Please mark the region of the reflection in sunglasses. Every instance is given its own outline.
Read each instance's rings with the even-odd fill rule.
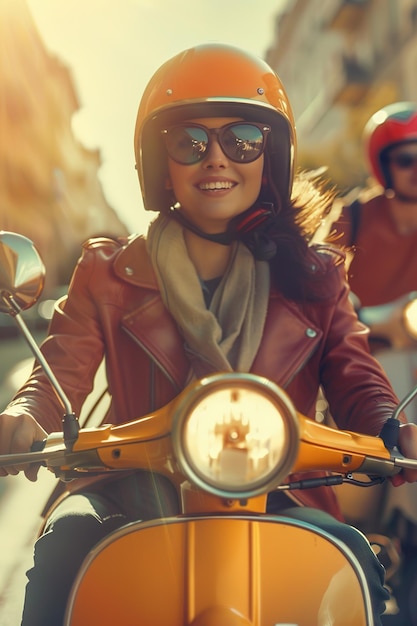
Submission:
[[[235,162],[244,163],[252,162],[260,157],[265,148],[267,136],[271,129],[268,125],[256,123],[240,122],[233,122],[220,128],[208,128],[202,125],[189,123],[180,124],[161,131],[165,139],[166,148],[169,156],[175,161],[184,165],[194,164],[204,159],[209,150],[214,135],[226,157]]]

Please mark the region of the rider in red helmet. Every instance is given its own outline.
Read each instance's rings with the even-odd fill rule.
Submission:
[[[385,107],[375,113],[366,124],[363,137],[366,156],[371,173],[378,184],[372,191],[371,199],[361,197],[351,205],[345,208],[336,226],[341,238],[337,241],[348,246],[354,246],[355,251],[349,270],[350,287],[363,306],[373,306],[392,301],[417,288],[417,103],[399,102]]]
[[[400,102],[389,105],[378,111],[369,119],[364,131],[364,141],[366,153],[370,168],[375,178],[385,189],[392,188],[393,184],[390,162],[390,154],[396,154],[394,148],[417,143],[417,104],[409,102]],[[407,170],[407,160],[403,163],[403,168]],[[401,196],[401,191],[397,193]]]

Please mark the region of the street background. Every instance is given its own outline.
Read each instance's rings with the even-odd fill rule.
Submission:
[[[1,557],[0,578],[0,626],[19,626],[26,581],[25,571],[31,566],[33,546],[41,521],[41,513],[48,496],[56,482],[56,478],[44,468],[40,468],[38,481],[34,483],[27,480],[23,474],[16,476],[0,477],[0,553]],[[29,348],[22,337],[1,338],[0,381],[0,406],[2,410],[10,399],[15,387],[26,373],[29,366],[33,359]],[[45,333],[35,333],[38,342]]]

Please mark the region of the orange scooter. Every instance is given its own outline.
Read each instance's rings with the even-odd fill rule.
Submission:
[[[417,468],[417,461],[405,459],[394,449],[389,452],[381,439],[332,429],[298,414],[286,393],[271,381],[251,374],[219,373],[193,383],[164,408],[124,425],[80,429],[70,404],[25,326],[19,312],[38,297],[41,287],[40,259],[29,241],[11,233],[0,233],[0,310],[13,315],[51,381],[64,406],[63,432],[51,433],[36,451],[0,456],[0,466],[41,462],[62,479],[129,469],[145,469],[167,476],[177,488],[182,504],[181,514],[169,518],[128,524],[105,538],[87,555],[73,587],[66,611],[65,626],[105,625],[200,626],[368,626],[373,623],[370,596],[360,563],[345,545],[323,531],[307,523],[265,513],[267,493],[274,489],[287,490],[318,486],[316,481],[285,482],[289,473],[323,469],[330,473],[319,484],[336,484],[352,480],[352,473],[376,477],[390,476],[407,467]],[[391,419],[396,421],[400,411],[417,393],[415,389],[401,404]]]

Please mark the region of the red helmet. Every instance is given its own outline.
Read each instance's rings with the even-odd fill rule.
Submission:
[[[370,119],[364,129],[364,142],[366,155],[369,163],[370,168],[374,176],[385,188],[390,187],[390,177],[388,167],[387,154],[389,149],[397,145],[410,142],[417,142],[417,104],[410,102],[400,102],[386,106],[375,113]]]
[[[134,141],[136,163],[145,209],[159,211],[169,209],[172,202],[172,196],[165,188],[167,173],[167,158],[161,132],[165,125],[195,117],[242,117],[247,120],[270,124],[271,128],[266,148],[270,176],[281,199],[285,200],[290,197],[292,187],[295,152],[295,129],[292,111],[282,83],[267,63],[237,48],[220,44],[210,44],[197,46],[179,53],[160,67],[150,80],[142,96],[137,116]]]

